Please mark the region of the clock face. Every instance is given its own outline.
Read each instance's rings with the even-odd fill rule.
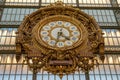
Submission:
[[[66,48],[71,46],[75,46],[73,45],[76,44],[80,38],[81,33],[78,27],[71,23],[72,22],[62,21],[54,21],[50,22],[41,27],[41,29],[39,31],[39,35],[42,41],[47,45],[54,48]]]

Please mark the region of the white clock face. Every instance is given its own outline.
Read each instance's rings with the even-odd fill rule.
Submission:
[[[63,21],[53,21],[55,22],[50,22],[42,27],[40,30],[40,36],[43,41],[50,46],[53,47],[61,48],[66,47],[72,46],[79,40],[80,36],[80,30],[73,24],[69,22]]]

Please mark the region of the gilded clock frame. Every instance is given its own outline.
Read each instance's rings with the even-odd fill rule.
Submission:
[[[87,32],[83,24],[78,21],[77,19],[62,15],[54,15],[56,16],[51,16],[46,18],[42,20],[37,24],[36,25],[33,29],[32,31],[33,37],[34,45],[38,47],[36,48],[42,49],[43,53],[46,53],[46,49],[45,48],[47,48],[49,51],[49,49],[59,51],[57,50],[62,51],[63,51],[71,49],[74,49],[79,46],[80,47],[86,46],[85,45],[84,41],[85,43],[87,39],[87,35],[86,37],[87,33]],[[59,48],[57,47],[52,47],[47,44],[46,45],[42,39],[41,40],[40,34],[41,33],[39,33],[44,25],[50,22],[52,22],[53,21],[65,21],[69,22],[73,24],[79,29],[80,33],[79,39],[74,45],[66,47]],[[45,51],[43,50],[45,49]]]

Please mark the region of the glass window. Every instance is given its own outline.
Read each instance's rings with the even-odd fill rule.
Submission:
[[[103,65],[99,65],[99,70],[100,68],[99,72],[100,70],[100,74],[105,74],[104,66]]]
[[[22,74],[27,74],[28,72],[28,66],[26,65],[23,66]]]
[[[74,78],[73,80],[81,80],[79,78],[79,74],[74,74],[73,77],[74,75],[73,79]],[[65,79],[67,78],[63,79],[63,80],[67,80]]]
[[[84,12],[94,17],[100,26],[117,26],[117,23],[115,17],[113,13],[113,10],[97,10],[91,9],[93,10],[90,9],[86,9],[88,10],[83,10]]]
[[[110,74],[108,74],[106,75],[107,79],[108,80],[112,80],[112,78]]]
[[[106,75],[102,74],[101,76],[101,80],[107,80],[106,77]]]
[[[43,80],[48,80],[48,75],[43,75]]]
[[[3,75],[3,80],[8,80],[9,79],[9,75]]]
[[[96,74],[99,74],[99,70],[97,66],[94,70],[95,75]]]
[[[95,76],[93,75],[91,75],[89,76],[91,80],[95,80]]]
[[[11,74],[15,74],[16,72],[17,65],[12,65],[11,70]]]
[[[109,65],[104,65],[105,70],[106,74],[110,74],[110,72]]]
[[[50,74],[48,76],[48,80],[53,80],[54,79],[54,75]]]
[[[100,75],[95,75],[95,80],[100,80]]]
[[[32,75],[28,75],[24,74],[22,75],[21,76],[21,80],[28,80],[26,79],[31,80],[32,80]]]
[[[79,0],[79,4],[81,4],[78,6],[90,6],[99,7],[97,6],[101,7],[105,6],[110,7],[111,5],[109,0]]]
[[[103,20],[102,16],[97,16],[98,19],[97,22],[103,22]]]
[[[16,74],[21,74],[23,70],[23,66],[21,65],[17,65],[17,67],[16,71],[17,69]]]
[[[76,6],[76,0],[42,0],[42,4],[40,5],[45,6],[46,6],[50,4],[50,3],[54,3],[58,1],[63,1],[61,2],[69,4],[75,6]]]
[[[9,24],[10,25],[18,25],[19,23],[19,26],[22,20],[23,22],[23,18],[27,15],[31,13],[37,9],[25,8],[4,8],[3,13],[5,14],[2,14],[2,18],[0,24],[3,25]]]
[[[104,38],[104,41],[106,46],[109,45],[108,38]]]
[[[0,68],[0,74],[4,74],[5,70],[5,65],[2,65],[1,63]]]
[[[94,71],[90,72],[90,79],[93,80],[108,80],[110,79],[114,80],[111,78],[115,78],[115,80],[117,80],[118,77],[119,79],[119,69],[120,71],[119,63],[116,63],[113,61],[117,59],[118,62],[120,55],[108,55],[108,53],[105,57],[106,60],[104,65],[102,62],[99,66],[100,67],[95,67]],[[28,67],[26,66],[28,65],[24,65],[22,68],[22,64],[24,63],[12,63],[14,62],[13,59],[9,62],[11,63],[4,62],[6,63],[0,65],[0,75],[2,78],[0,79],[4,80],[8,79],[13,80],[11,79],[19,80],[23,79],[22,80],[30,79],[31,80],[32,78],[32,73],[33,72],[29,73],[28,70],[30,71]],[[45,80],[43,79],[48,80],[60,80],[59,76],[58,75],[54,75],[45,71],[45,72],[40,71],[37,77],[39,79]],[[82,71],[72,74],[63,76],[62,80],[85,80],[85,76],[84,73],[81,74]],[[2,56],[0,53],[2,60],[6,60],[10,59],[7,57],[11,57],[11,58],[15,56],[15,55],[8,54],[6,57],[6,54],[2,54]],[[4,74],[3,78],[2,75],[2,74]]]
[[[0,45],[10,45],[6,47],[7,46],[4,46],[0,47],[1,49],[3,47],[4,50],[7,49],[5,50],[12,49],[14,44],[15,47],[15,40],[16,36],[15,32],[17,31],[17,28],[1,28],[0,31]]]
[[[27,78],[26,76],[27,80],[32,80],[32,75],[27,75]],[[26,79],[25,79],[25,80],[26,80]]]
[[[104,37],[105,44],[107,47],[108,49],[109,47],[109,50],[114,50],[119,51],[120,50],[119,46],[120,42],[119,43],[120,39],[119,41],[120,36],[118,36],[120,33],[119,29],[103,29],[103,33],[104,33],[103,37]],[[116,47],[115,48],[115,46],[116,46]],[[110,47],[111,47],[112,48],[110,48]]]
[[[10,80],[15,80],[13,79],[21,80],[21,75],[15,75],[17,76],[12,75],[12,77],[10,74]]]
[[[86,80],[85,77],[85,75],[80,75],[80,80]]]
[[[6,0],[6,5],[25,5],[38,6],[39,4],[39,0]]]
[[[3,79],[3,75],[0,74],[0,80],[2,80]]]
[[[6,65],[5,70],[5,74],[10,74],[11,69],[11,65]]]

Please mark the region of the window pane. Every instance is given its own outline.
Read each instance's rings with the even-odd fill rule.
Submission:
[[[78,6],[88,6],[101,7],[106,6],[110,7],[111,5],[109,0],[79,0],[80,5]]]
[[[6,5],[25,5],[38,6],[39,0],[6,0]]]
[[[99,10],[95,9],[97,10],[93,9],[88,9],[86,10],[87,9],[83,10],[84,12],[94,17],[100,26],[117,26],[117,22],[113,13],[113,10]]]

